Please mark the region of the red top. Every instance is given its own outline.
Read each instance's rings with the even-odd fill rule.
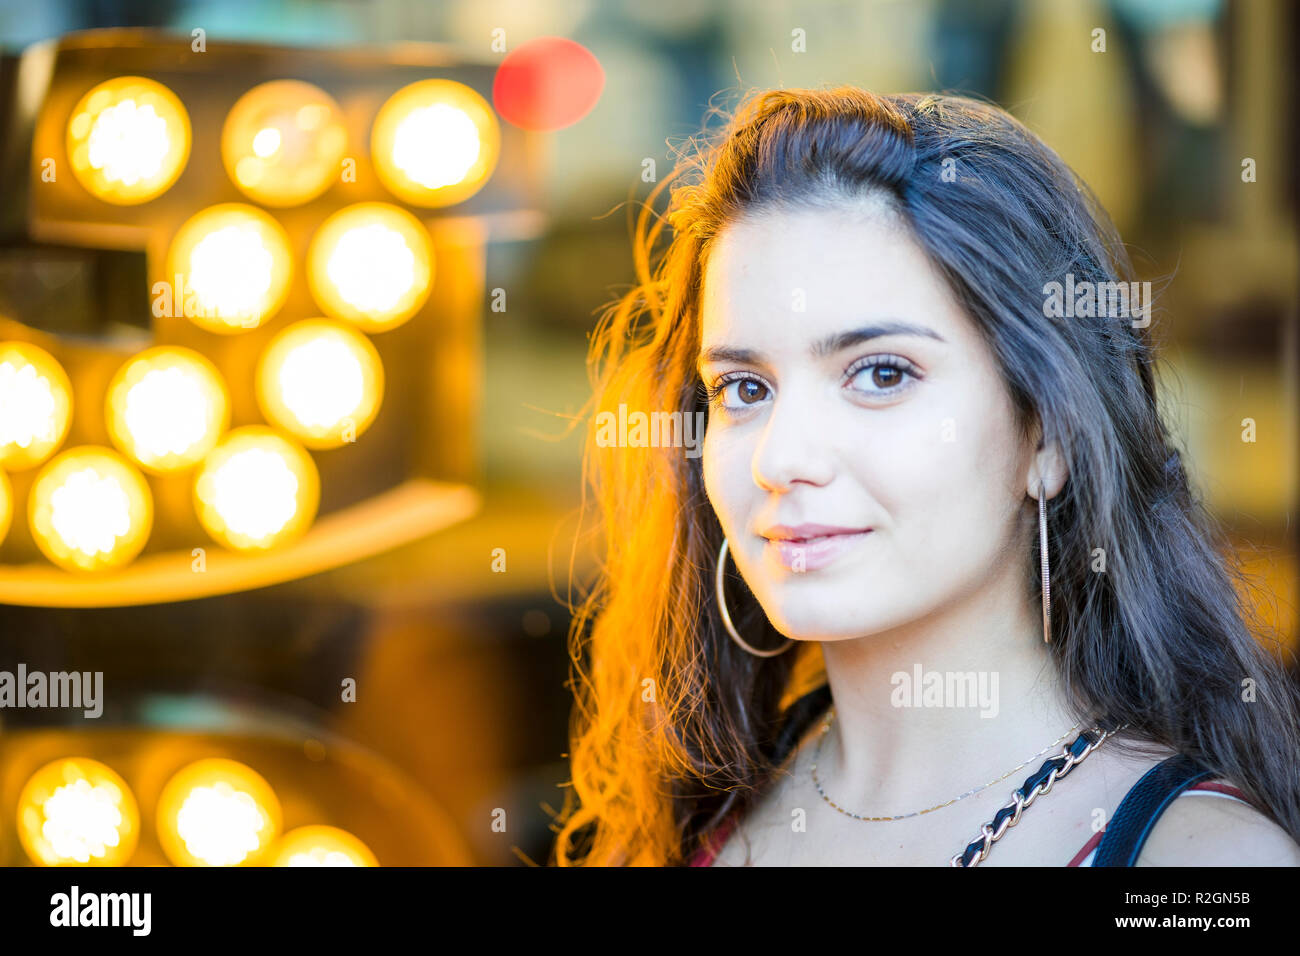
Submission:
[[[711,866],[734,827],[738,818],[734,813],[714,834],[712,844],[698,852],[688,865],[692,866]],[[1242,791],[1233,786],[1213,781],[1203,781],[1186,789],[1180,796],[1193,795],[1204,795],[1238,800],[1249,804],[1250,802]],[[1066,865],[1070,867],[1091,866],[1098,845],[1104,833],[1104,829],[1094,834]]]

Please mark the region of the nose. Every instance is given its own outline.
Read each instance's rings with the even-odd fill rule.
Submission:
[[[752,473],[755,484],[766,491],[783,491],[800,482],[821,486],[829,482],[834,474],[832,441],[819,424],[819,419],[826,420],[829,416],[817,416],[813,401],[803,401],[788,391],[774,400],[752,460]]]

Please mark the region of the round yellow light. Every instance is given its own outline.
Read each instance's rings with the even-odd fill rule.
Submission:
[[[124,780],[105,764],[86,758],[66,758],[47,764],[28,780],[18,799],[17,820],[18,835],[25,852],[34,863],[47,866],[66,865],[120,866],[129,860],[137,844],[140,820],[136,801]]]
[[[255,380],[258,403],[269,421],[292,433],[310,448],[332,448],[351,442],[371,424],[382,402],[384,375],[380,356],[367,337],[349,326],[327,319],[310,319],[288,326],[270,342],[260,359]]]
[[[166,280],[174,285],[172,292],[173,307],[202,327],[218,333],[236,333],[258,327],[279,310],[288,295],[293,266],[289,237],[284,229],[271,215],[258,208],[240,203],[224,203],[204,209],[182,225],[173,239],[168,255]]]
[[[278,867],[319,867],[336,866],[377,867],[379,863],[373,853],[361,840],[344,830],[324,825],[311,825],[297,828],[285,834],[276,845],[270,865]]]
[[[365,331],[377,332],[395,328],[411,318],[423,305],[431,290],[434,272],[432,243],[423,224],[408,212],[385,203],[362,203],[348,206],[328,218],[315,233],[308,254],[308,279],[313,296],[326,314],[355,323]]]
[[[13,508],[13,494],[11,482],[5,472],[0,471],[0,544],[4,539],[11,523]]]
[[[190,764],[172,777],[159,796],[157,816],[158,834],[165,854],[177,866],[228,866],[255,863],[278,836],[281,825],[280,803],[268,782],[251,768],[230,759],[209,758]]]
[[[230,423],[230,396],[217,368],[199,353],[178,346],[161,346],[144,351],[126,362],[115,375],[107,390],[106,411],[108,430],[115,445],[147,470],[156,473],[178,472],[195,464],[209,452]]]
[[[56,564],[69,570],[95,571],[121,566],[132,560],[144,547],[153,525],[153,504],[150,489],[142,474],[117,452],[101,446],[81,446],[65,451],[44,466],[35,479],[29,498],[29,522],[38,547]]]
[[[216,541],[236,550],[268,549],[291,540],[304,533],[314,519],[319,502],[319,475],[313,459],[303,447],[268,427],[253,425],[232,430],[221,440],[200,466],[194,485],[195,505],[201,524]]]
[[[44,461],[64,440],[71,422],[72,392],[69,378],[57,361],[46,351],[28,343],[11,341],[0,343],[0,465],[11,471],[27,469]]]
[[[322,194],[340,176],[347,138],[339,106],[327,93],[312,84],[295,80],[278,80],[260,84],[244,94],[229,111],[222,132],[222,158],[228,174],[236,186],[249,197],[266,205],[280,207],[302,204]]]
[[[123,76],[100,83],[83,96],[71,114],[67,128],[66,147],[73,174],[90,193],[107,202],[122,205],[138,204],[154,198],[168,189],[184,169],[190,150],[191,132],[189,119],[183,104],[170,89],[155,81],[139,76]]]
[[[500,148],[500,130],[497,117],[486,100],[467,85],[444,79],[429,79],[412,84],[396,92],[378,112],[371,133],[371,154],[379,179],[398,197],[417,206],[438,207],[460,202],[477,192],[486,182],[496,166]]]

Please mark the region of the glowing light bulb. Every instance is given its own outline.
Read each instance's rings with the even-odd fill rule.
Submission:
[[[257,372],[257,398],[268,420],[291,433],[312,448],[330,448],[352,441],[370,425],[378,411],[383,396],[383,369],[379,354],[366,337],[352,327],[326,319],[312,319],[290,325],[272,340],[260,359]]]
[[[80,865],[121,866],[129,860],[137,844],[139,825],[138,809],[132,793],[120,776],[104,764],[85,758],[60,759],[44,766],[28,780],[18,800],[18,834],[25,851],[33,862],[39,865]]]
[[[165,86],[142,76],[127,76],[104,81],[85,94],[73,110],[67,129],[67,152],[74,175],[88,191],[104,201],[124,205],[146,202],[168,189],[183,170],[189,154],[191,133],[189,118],[180,100]]]
[[[172,241],[168,257],[167,281],[172,283],[172,311],[181,312],[197,324],[214,332],[233,333],[256,328],[278,311],[287,296],[292,273],[292,256],[287,233],[273,217],[258,208],[230,202],[205,209],[183,224]]]
[[[266,851],[279,833],[281,814],[279,802],[269,783],[252,769],[233,760],[210,758],[195,762],[179,771],[164,787],[158,801],[158,833],[165,853],[174,864],[184,866],[229,866],[253,863]]]
[[[324,222],[313,238],[308,255],[308,278],[315,300],[328,315],[354,323],[367,332],[390,330],[410,319],[425,303],[432,285],[434,270],[432,247],[426,228],[413,216],[397,207],[380,203],[362,203],[344,208]]]
[[[388,189],[407,202],[428,207],[444,206],[462,201],[481,189],[494,170],[500,149],[500,125],[489,103],[473,89],[451,80],[433,79],[414,83],[398,91],[381,108],[372,127],[371,144],[372,157],[378,176]]]
[[[109,432],[114,444],[143,467],[157,473],[180,471],[204,458],[228,426],[230,415],[230,397],[219,372],[211,362],[193,350],[172,346],[162,346],[147,350],[127,361],[115,375],[107,390],[106,413]]]
[[[0,465],[10,470],[22,470],[43,462],[64,440],[71,422],[72,404],[71,383],[61,366],[48,352],[26,342],[1,342],[0,347]]]
[[[359,839],[346,831],[321,824],[296,828],[281,837],[274,850],[271,865],[278,867],[316,867],[337,866],[376,867],[380,864],[371,850]]]
[[[324,193],[339,177],[348,138],[339,106],[323,89],[298,80],[276,80],[256,86],[241,96],[228,113],[222,132],[222,158],[229,177],[240,190],[260,204],[281,207],[304,203]]]
[[[247,426],[230,431],[205,459],[196,476],[194,495],[199,521],[215,540],[236,550],[268,549],[302,535],[313,521],[319,501],[319,477],[314,461],[300,445],[264,426]]]
[[[152,527],[153,511],[152,495],[142,474],[112,449],[94,446],[81,446],[61,453],[42,468],[33,484],[29,501],[29,522],[38,547],[56,564],[70,570],[96,571],[126,565],[143,549]]]

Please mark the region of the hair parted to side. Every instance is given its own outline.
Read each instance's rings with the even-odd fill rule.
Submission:
[[[1239,785],[1300,843],[1300,698],[1245,597],[1252,584],[1229,558],[1221,533],[1194,491],[1157,408],[1150,330],[1114,314],[1063,320],[1044,317],[1044,286],[1072,272],[1079,282],[1133,281],[1133,267],[1109,219],[1089,190],[1046,144],[1001,108],[965,97],[931,94],[880,95],[852,87],[766,90],[747,97],[717,134],[695,140],[637,214],[633,242],[637,284],[602,313],[590,345],[591,417],[619,407],[691,414],[707,411],[695,365],[700,344],[699,294],[709,246],[727,224],[765,210],[885,200],[936,266],[996,357],[1023,432],[1059,443],[1069,467],[1065,488],[1047,504],[1052,541],[1053,660],[1076,719],[1130,724],[1130,735],[1189,754]],[[805,694],[820,684],[820,646],[808,643],[774,659],[757,659],[733,644],[722,627],[711,583],[723,532],[705,496],[700,460],[671,447],[601,447],[590,427],[582,467],[601,519],[603,554],[598,577],[576,606],[569,638],[575,703],[571,728],[571,784],[557,822],[553,862],[559,865],[679,865],[700,848],[729,812],[744,812],[817,714]],[[727,597],[737,628],[759,647],[776,647],[782,640],[747,589],[734,585]],[[1037,602],[1041,591],[1037,533],[1024,541],[1025,594]],[[1106,550],[1106,573],[1092,571],[1095,548]],[[670,198],[665,216],[653,210],[666,188]]]

